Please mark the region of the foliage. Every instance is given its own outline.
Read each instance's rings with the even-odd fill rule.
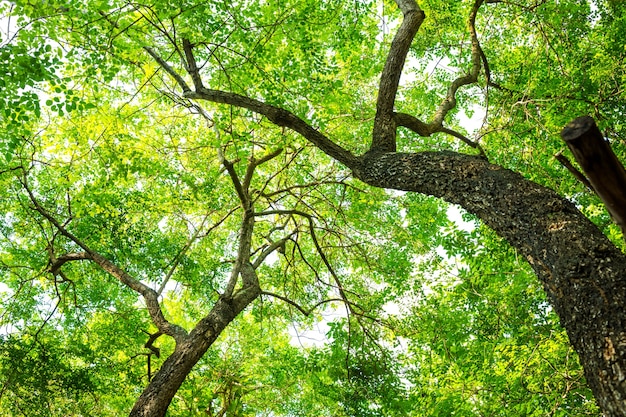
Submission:
[[[190,331],[224,293],[236,258],[242,211],[225,160],[242,179],[252,162],[280,149],[282,153],[258,166],[249,181],[257,216],[252,243],[254,255],[285,239],[257,269],[263,294],[229,326],[189,375],[170,406],[169,416],[227,416],[598,415],[576,356],[529,267],[503,240],[465,214],[464,222],[445,203],[429,197],[370,188],[350,178],[349,172],[296,134],[244,109],[222,104],[202,106],[177,92],[176,85],[145,48],[169,59],[182,53],[170,44],[184,38],[194,44],[206,73],[205,86],[237,93],[285,107],[357,154],[367,149],[375,111],[376,89],[389,41],[401,15],[388,1],[180,1],[176,6],[161,0],[139,3],[112,1],[16,1],[0,3],[6,31],[0,42],[0,157],[0,183],[6,191],[0,208],[0,415],[116,416],[126,414],[151,377],[175,347],[170,336],[157,336],[142,298],[87,259],[54,266],[59,257],[83,250],[41,213],[46,212],[81,241],[157,292],[166,318]],[[575,181],[552,156],[563,148],[557,133],[566,122],[584,112],[596,115],[621,160],[626,160],[626,130],[623,124],[626,32],[624,2],[543,1],[487,2],[478,13],[477,27],[491,73],[459,93],[459,103],[445,123],[480,143],[489,158],[569,197],[620,246],[621,236],[595,197]],[[395,107],[427,118],[435,111],[451,80],[471,64],[466,19],[473,1],[424,0],[427,19],[413,44]],[[426,138],[401,130],[398,143],[405,152],[446,149],[475,152],[456,138],[438,133]],[[309,329],[322,326],[323,344],[299,343],[292,328]],[[462,116],[486,111],[479,126],[463,126]]]

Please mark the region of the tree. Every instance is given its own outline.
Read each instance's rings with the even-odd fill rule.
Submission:
[[[450,408],[456,397],[434,388],[418,369],[429,363],[425,356],[409,371],[410,362],[431,351],[431,381],[453,378],[434,357],[458,358],[459,376],[475,375],[462,412],[502,412],[497,395],[504,373],[464,369],[463,363],[476,364],[476,347],[497,349],[477,362],[498,364],[522,354],[530,329],[543,326],[555,332],[549,309],[532,290],[525,301],[522,288],[530,285],[516,255],[528,261],[580,360],[589,387],[605,416],[626,415],[626,279],[626,259],[618,230],[597,207],[599,203],[551,157],[561,146],[557,132],[571,119],[586,112],[596,115],[623,157],[623,78],[624,8],[619,2],[473,1],[319,2],[167,2],[156,0],[149,2],[4,2],[4,14],[18,20],[0,55],[10,69],[2,80],[12,93],[3,103],[3,183],[9,192],[3,204],[2,271],[8,294],[2,313],[13,325],[3,343],[7,358],[36,367],[46,351],[64,365],[49,379],[92,396],[104,414],[128,406],[129,398],[101,387],[121,382],[143,388],[132,407],[131,416],[163,416],[178,393],[190,393],[179,401],[211,415],[244,415],[263,402],[263,395],[250,396],[258,387],[285,386],[278,395],[290,399],[290,383],[300,388],[302,403],[288,402],[277,413],[293,416],[312,404],[333,415],[408,415],[422,401],[436,413]],[[337,311],[343,305],[346,315],[330,323],[328,348],[309,350],[305,359],[282,339],[280,353],[294,369],[287,373],[276,361],[247,373],[227,368],[217,373],[215,344],[227,328],[269,315],[282,332],[295,311],[307,322],[318,311]],[[441,285],[424,274],[441,268],[422,259],[438,246],[463,261],[454,271],[459,280]],[[564,400],[541,405],[542,389],[521,377],[519,391],[535,393],[536,403],[516,402],[522,416],[534,407],[592,409],[585,401]],[[486,226],[465,233],[450,225],[441,200],[458,205]],[[554,342],[556,369],[571,369],[562,397],[585,393],[561,343]],[[501,328],[498,315],[479,305],[500,291],[508,297],[495,311],[515,306],[513,332]],[[487,111],[483,124],[470,139],[457,120],[480,103]],[[34,385],[5,370],[4,392],[21,399],[18,387]],[[409,314],[395,318],[384,315],[390,301],[407,302],[417,297]],[[325,401],[308,394],[314,383],[297,377],[305,369],[318,379]],[[408,350],[398,354],[391,342],[393,333],[414,340]],[[239,341],[224,342],[243,352],[254,352],[243,328]],[[190,377],[193,369],[211,376],[207,388]],[[83,371],[90,362],[102,368],[97,378]],[[484,332],[462,332],[462,316],[470,329],[485,324]],[[450,338],[439,339],[436,323],[444,323]],[[429,349],[420,348],[420,332],[432,339]],[[501,331],[501,341],[474,340]],[[59,413],[64,404],[49,402],[50,413]],[[436,60],[445,60],[447,69],[432,69]],[[402,384],[402,372],[412,376],[411,384]],[[393,368],[391,358],[402,362],[406,369]],[[15,413],[29,413],[17,400]],[[402,79],[403,71],[413,71],[414,79]],[[501,272],[513,268],[513,279]],[[126,372],[116,370],[132,360]]]

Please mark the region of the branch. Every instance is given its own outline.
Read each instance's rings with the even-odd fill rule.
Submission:
[[[85,252],[78,252],[76,253],[69,253],[65,255],[55,258],[51,257],[49,266],[48,271],[53,274],[58,274],[59,270],[65,263],[73,261],[82,260],[92,260],[89,254]]]
[[[182,340],[187,334],[185,330],[181,327],[171,323],[165,319],[158,300],[158,294],[151,288],[134,278],[100,254],[92,249],[70,232],[51,215],[38,201],[29,187],[25,178],[22,178],[22,184],[27,192],[35,210],[50,222],[61,234],[69,239],[84,250],[85,254],[66,254],[64,263],[71,260],[84,259],[91,259],[103,269],[122,283],[136,292],[143,296],[149,314],[156,327],[162,332],[172,337],[178,342]]]
[[[446,133],[459,139],[469,146],[478,150],[481,156],[486,157],[486,155],[480,144],[470,139],[458,132],[449,128],[447,128],[441,125],[435,126],[425,123],[413,116],[405,113],[394,113],[394,119],[398,127],[399,126],[406,127],[421,136],[427,137],[438,132]]]
[[[91,256],[94,262],[100,266],[105,271],[133,290],[142,295],[145,301],[148,312],[155,326],[163,333],[173,337],[178,343],[188,334],[183,328],[168,321],[164,316],[158,300],[158,295],[156,291],[132,277],[126,272],[98,253],[92,250]]]
[[[159,331],[158,331],[152,334],[144,330],[141,330],[145,333],[149,336],[149,337],[148,341],[144,344],[144,347],[148,349],[158,358],[160,358],[160,348],[154,346],[154,342],[162,335],[164,334]]]
[[[158,290],[157,293],[160,296],[164,290],[168,282],[171,278],[181,259],[184,254],[188,251],[195,240],[202,237],[206,237],[209,233],[218,227],[240,207],[236,206],[232,209],[213,225],[204,233],[200,233],[205,222],[209,215],[206,216],[201,225],[183,248],[177,255],[173,262],[171,267]]]
[[[626,170],[613,151],[608,141],[604,138],[592,117],[586,116],[577,118],[568,124],[562,131],[561,135],[564,140],[588,178],[593,188],[604,203],[613,220],[626,236],[626,195],[624,191],[626,187]]]
[[[194,86],[196,90],[200,90],[204,88],[199,72],[198,66],[192,51],[193,47],[188,39],[184,38],[183,41],[183,48],[185,56],[187,63],[186,68],[191,77],[193,81]]]
[[[478,150],[480,155],[481,156],[486,158],[486,155],[483,149],[478,142],[473,141],[462,134],[452,129],[448,128],[442,126],[439,131],[446,134],[450,135],[459,139],[467,145],[473,148]]]
[[[434,132],[441,128],[443,122],[449,111],[453,109],[456,105],[456,92],[463,86],[475,83],[478,79],[478,76],[481,68],[482,54],[475,27],[475,22],[478,11],[484,0],[476,0],[470,12],[468,24],[470,32],[472,47],[471,59],[472,65],[469,73],[458,78],[453,81],[449,88],[445,98],[439,107],[429,125],[429,130]]]
[[[197,100],[204,100],[212,102],[232,105],[238,107],[244,108],[264,116],[271,122],[278,126],[286,127],[300,134],[329,156],[348,166],[352,165],[358,160],[351,152],[338,145],[321,133],[313,128],[305,121],[294,114],[284,109],[239,94],[204,88],[196,92],[188,91],[183,95],[187,98]]]
[[[261,295],[269,296],[283,301],[293,306],[305,316],[309,316],[316,308],[323,304],[334,302],[346,302],[342,299],[331,299],[323,300],[317,303],[307,310],[295,302],[284,296],[279,295],[271,292],[266,291],[262,291]]]
[[[239,277],[246,265],[250,265],[250,253],[253,230],[255,221],[250,209],[244,210],[239,235],[239,242],[237,254],[237,258],[233,266],[229,280],[222,296],[227,299],[232,297]]]
[[[374,123],[371,150],[386,152],[392,152],[396,150],[396,127],[393,116],[393,112],[398,86],[408,51],[415,36],[425,18],[425,14],[414,0],[395,0],[404,15],[403,20],[392,42],[386,62],[381,75],[377,103],[377,109]]]
[[[573,165],[565,155],[564,156],[560,150],[558,153],[554,155],[555,159],[564,167],[580,182],[584,185],[591,191],[596,194],[596,192],[591,184],[584,174],[577,169]]]
[[[234,164],[230,161],[226,159],[220,147],[218,150],[218,156],[221,162],[224,166],[228,173],[241,203],[241,204],[245,211],[249,207],[250,201],[246,191],[243,187],[239,178],[239,177],[234,168]]]
[[[287,241],[291,239],[293,235],[294,235],[299,231],[295,230],[293,232],[277,241],[266,247],[252,264],[253,268],[258,268],[269,255],[278,249],[284,246]]]
[[[274,151],[269,153],[258,159],[251,157],[245,174],[243,183],[243,187],[246,192],[249,192],[249,189],[254,171],[256,168],[266,162],[267,162],[281,154],[283,150],[282,148],[279,148]]]
[[[162,68],[173,78],[182,89],[184,93],[191,91],[191,89],[184,79],[163,59],[150,47],[144,47],[143,49],[149,53],[153,58],[160,66]]]
[[[315,231],[315,226],[313,220],[313,216],[305,212],[298,210],[269,210],[253,214],[256,216],[261,216],[273,214],[288,215],[297,215],[307,219],[309,226],[309,233],[318,254],[335,282],[340,295],[345,302],[350,312],[353,314],[352,303],[349,301],[338,274],[337,274],[327,258],[317,238]]]

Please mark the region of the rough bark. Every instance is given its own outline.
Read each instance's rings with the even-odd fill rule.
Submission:
[[[221,153],[221,161],[229,175],[239,198],[243,212],[241,227],[239,232],[237,256],[226,288],[207,316],[200,320],[190,332],[177,338],[175,350],[166,360],[137,400],[129,417],[163,417],[176,393],[192,369],[225,328],[253,301],[261,294],[261,290],[256,270],[267,256],[278,247],[267,248],[259,254],[253,263],[251,259],[251,245],[255,221],[253,202],[249,193],[249,188],[255,168],[282,153],[279,149],[259,159],[252,158],[249,162],[243,182],[239,178],[232,162],[225,159]],[[239,289],[234,289],[240,284]]]
[[[570,202],[549,189],[525,179],[521,175],[489,163],[481,158],[449,152],[412,154],[369,152],[353,170],[356,177],[373,186],[428,194],[462,206],[507,240],[526,258],[543,284],[546,293],[581,360],[589,385],[606,416],[626,416],[626,290],[626,256]]]
[[[166,360],[137,400],[131,412],[129,417],[160,417],[164,416],[174,396],[191,370],[215,341],[220,334],[236,316],[260,294],[260,288],[256,286],[247,288],[237,292],[233,298],[220,298],[207,317],[200,321],[197,325],[182,342],[177,344],[175,350]]]

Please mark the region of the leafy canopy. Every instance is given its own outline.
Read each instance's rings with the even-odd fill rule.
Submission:
[[[184,38],[194,44],[207,87],[238,93],[289,109],[356,154],[367,150],[374,117],[378,79],[400,12],[388,1],[212,1],[49,1],[0,2],[3,29],[0,54],[0,182],[5,192],[0,204],[0,416],[126,414],[149,379],[175,347],[172,338],[157,335],[142,298],[91,262],[79,261],[52,267],[59,258],[82,249],[41,213],[46,212],[81,241],[159,293],[165,318],[190,330],[225,290],[236,258],[241,212],[237,191],[223,161],[230,161],[237,176],[244,179],[252,162],[274,155],[255,169],[248,186],[258,215],[252,239],[252,253],[259,254],[281,239],[284,243],[257,268],[263,294],[226,331],[196,366],[177,395],[167,415],[323,415],[342,416],[475,415],[598,415],[577,360],[529,267],[500,239],[466,215],[464,224],[438,199],[365,187],[340,166],[295,133],[274,127],[268,120],[234,106],[197,104],[180,95],[176,84],[145,48],[173,63],[179,51],[172,48]],[[556,134],[567,121],[582,113],[593,113],[622,158],[626,134],[623,126],[626,28],[623,2],[548,1],[488,2],[479,9],[476,26],[490,69],[476,84],[459,91],[458,104],[444,123],[479,143],[489,158],[573,199],[616,243],[621,238],[596,198],[573,180],[552,156],[563,148]],[[472,1],[425,0],[420,4],[428,16],[412,47],[396,104],[397,109],[430,119],[451,81],[472,64],[467,20]],[[442,150],[476,151],[457,138],[440,133],[425,138],[400,130],[399,145],[405,151]],[[296,337],[294,329],[322,329],[323,344]]]

